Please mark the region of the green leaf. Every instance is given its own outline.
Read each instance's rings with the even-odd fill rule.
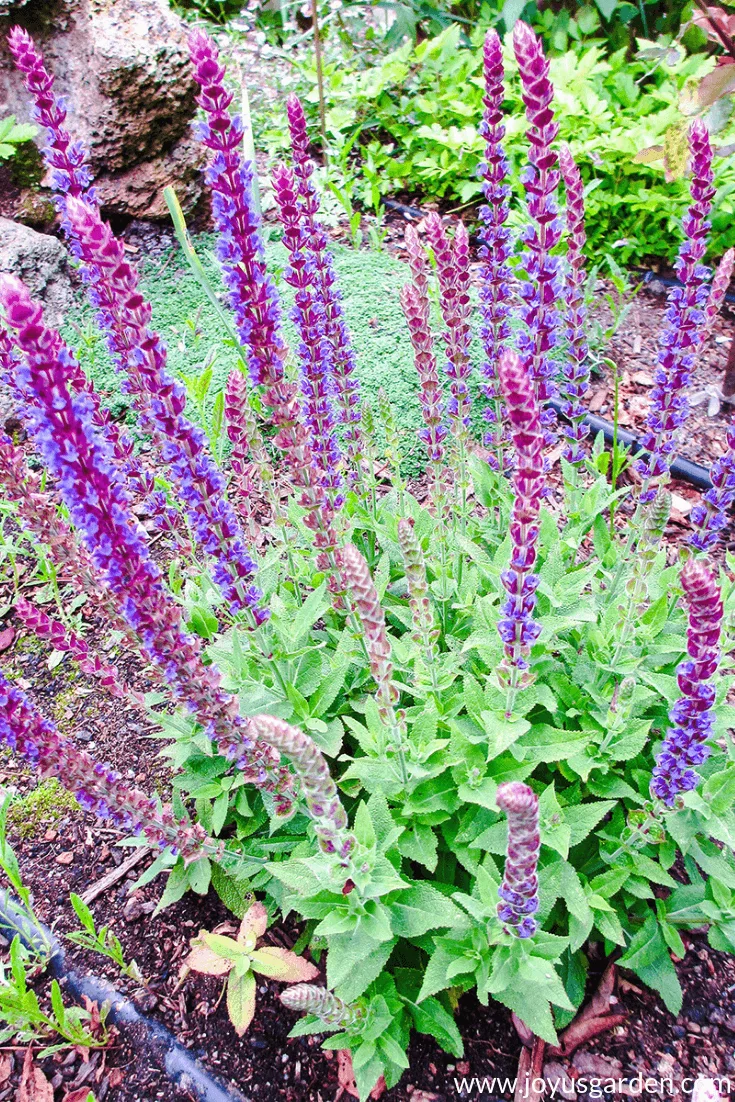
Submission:
[[[735,763],[731,763],[728,767],[714,774],[708,778],[702,787],[702,796],[709,802],[712,812],[717,815],[724,814],[732,808],[735,803]]]
[[[413,822],[398,840],[398,849],[401,855],[425,866],[430,872],[434,872],[437,866],[437,854],[438,844],[436,836],[433,830],[430,826]]]
[[[428,997],[419,1005],[407,1000],[407,1005],[415,1027],[420,1032],[434,1037],[444,1050],[459,1058],[463,1055],[464,1050],[461,1036],[454,1020],[435,997]]]
[[[229,975],[227,986],[227,1008],[229,1017],[237,1034],[241,1036],[245,1033],[252,1021],[255,1013],[256,987],[256,979],[251,970],[240,976],[233,970]]]
[[[667,1008],[672,1014],[679,1015],[682,1005],[682,992],[677,975],[656,917],[649,913],[642,928],[634,936],[627,950],[619,960],[619,964],[635,972],[647,985],[660,993]]]
[[[552,727],[546,724],[541,724],[533,727],[514,744],[514,751],[526,761],[541,762],[563,761],[582,752],[592,739],[593,731],[569,731]]]
[[[516,1013],[532,1032],[550,1044],[557,1044],[558,1040],[552,1017],[550,1002],[540,991],[529,984],[520,984],[516,983],[496,993],[494,997]]]
[[[612,800],[605,800],[597,802],[574,805],[566,808],[564,814],[571,831],[570,846],[574,846],[585,839],[608,812],[614,808],[616,802]]]
[[[430,930],[464,924],[465,916],[453,902],[428,883],[418,882],[401,894],[396,902],[390,904],[392,929],[396,935],[404,937],[417,937]]]
[[[205,855],[188,866],[186,870],[188,883],[192,890],[203,896],[207,894],[211,879],[211,862]]]
[[[382,971],[391,953],[396,941],[377,942],[358,928],[355,934],[340,934],[330,937],[327,958],[327,984],[341,998],[348,1002],[358,998]]]

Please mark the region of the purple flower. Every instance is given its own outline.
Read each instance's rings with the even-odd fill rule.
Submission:
[[[353,484],[359,476],[363,442],[361,428],[359,381],[356,370],[356,358],[343,312],[340,292],[337,288],[333,260],[327,246],[326,234],[318,219],[319,197],[312,181],[314,165],[309,155],[309,142],[305,116],[300,101],[294,94],[287,99],[287,110],[292,149],[292,160],[304,236],[303,247],[313,264],[316,295],[323,312],[325,334],[330,344],[330,371],[334,383],[336,404],[340,422],[344,425],[348,456],[352,466],[349,479]]]
[[[497,907],[498,919],[520,938],[528,938],[536,933],[539,924],[532,916],[538,909],[538,881],[537,870],[540,847],[539,816],[538,799],[530,787],[520,782],[503,783],[498,787],[496,798],[497,806],[506,814],[508,822],[508,842],[503,880],[498,892],[501,901]]]
[[[94,194],[89,190],[90,174],[86,162],[86,152],[82,143],[74,141],[65,126],[67,113],[63,104],[53,92],[54,78],[45,68],[43,58],[29,34],[18,25],[9,31],[7,41],[16,66],[24,75],[26,88],[35,101],[33,116],[46,130],[48,144],[44,151],[44,158],[52,174],[52,186],[56,192],[76,197],[86,196],[88,202],[94,202]],[[61,197],[58,201],[63,216],[64,203]]]
[[[690,188],[692,203],[683,221],[684,240],[674,269],[682,286],[674,287],[669,295],[665,327],[662,334],[649,411],[642,443],[649,454],[636,462],[636,468],[644,479],[639,501],[646,503],[655,497],[655,487],[650,486],[651,481],[667,474],[675,447],[677,434],[688,414],[687,390],[701,342],[705,316],[708,270],[701,262],[705,254],[709,227],[708,217],[715,192],[712,183],[712,153],[707,128],[702,120],[695,120],[690,127],[689,135],[692,175]]]
[[[505,130],[502,113],[504,72],[500,38],[495,30],[489,30],[484,42],[484,69],[485,91],[483,99],[484,111],[479,133],[485,139],[485,159],[478,170],[486,203],[479,209],[482,221],[480,257],[484,260],[480,270],[480,308],[482,323],[480,331],[485,357],[482,369],[486,382],[483,389],[489,404],[484,411],[484,417],[489,426],[483,442],[493,452],[487,460],[495,470],[504,470],[507,464],[502,406],[497,384],[497,366],[499,354],[510,335],[512,274],[508,263],[511,251],[509,230],[506,224],[509,212],[510,187],[507,182],[509,168],[503,145]]]
[[[508,596],[501,608],[504,617],[498,622],[498,630],[505,647],[505,668],[510,670],[511,704],[513,690],[525,684],[530,647],[540,634],[540,627],[533,618],[539,578],[533,572],[537,552],[536,547],[539,533],[538,518],[545,484],[543,456],[544,437],[532,380],[527,367],[512,350],[504,350],[500,357],[498,371],[500,389],[505,401],[515,455],[513,474],[514,501],[510,524],[511,554],[509,566],[500,577]]]
[[[224,478],[209,455],[205,433],[185,417],[186,394],[183,385],[168,372],[166,348],[158,334],[149,328],[151,308],[139,291],[138,274],[125,258],[124,247],[95,209],[76,199],[68,198],[67,213],[87,269],[90,300],[102,308],[102,317],[112,326],[114,347],[127,372],[126,389],[132,396],[144,428],[151,433],[177,487],[200,548],[214,559],[213,577],[234,613],[248,608],[257,624],[267,619],[268,613],[260,604],[262,595],[254,581],[256,565],[245,545],[235,512],[225,497]]]
[[[288,351],[280,332],[280,310],[275,287],[266,267],[258,220],[251,202],[252,165],[244,164],[239,152],[243,134],[240,120],[229,115],[232,94],[224,87],[224,67],[220,64],[216,45],[202,32],[193,31],[188,41],[196,80],[202,90],[197,101],[208,118],[200,133],[201,140],[213,153],[207,177],[213,193],[213,213],[221,236],[219,252],[240,338],[247,351],[249,373],[254,386],[264,386],[263,402],[269,408],[277,431],[273,443],[283,452],[294,482],[302,491],[298,503],[309,512],[306,523],[315,533],[319,569],[333,569],[336,535],[331,526],[331,510],[311,448],[309,430],[300,423],[297,387],[284,377],[284,364]],[[333,573],[330,585],[340,588]]]
[[[195,30],[188,39],[195,80],[201,89],[197,102],[207,117],[199,132],[200,141],[213,152],[206,179],[212,190],[214,220],[220,235],[218,251],[240,339],[247,350],[249,371],[254,385],[277,386],[282,380],[287,350],[281,335],[280,309],[274,284],[266,269],[264,253],[259,231],[259,219],[252,205],[252,186],[253,164],[243,161],[241,154],[243,131],[241,119],[229,115],[233,95],[224,85],[225,70],[219,59],[217,47],[203,31]]]
[[[551,253],[561,239],[562,225],[558,215],[556,193],[559,180],[557,156],[552,147],[559,129],[552,112],[553,87],[549,79],[549,66],[537,37],[528,25],[520,21],[514,27],[513,42],[522,84],[522,96],[529,125],[527,136],[530,144],[529,165],[521,177],[532,222],[524,234],[525,250],[520,264],[528,278],[520,285],[521,315],[525,328],[519,339],[519,353],[530,373],[541,410],[542,424],[547,428],[546,443],[553,443],[554,435],[550,427],[554,424],[555,415],[552,409],[544,406],[556,393],[554,378],[557,367],[551,355],[557,344],[560,319],[557,303],[561,293],[561,274],[560,259]]]
[[[735,263],[735,248],[729,248],[720,260],[711,283],[710,289],[705,308],[705,319],[701,337],[702,343],[710,333],[721,308],[731,280]]]
[[[470,352],[471,334],[470,318],[471,314],[468,234],[462,222],[457,223],[454,240],[450,243],[440,217],[432,212],[425,220],[427,236],[436,260],[440,291],[440,306],[447,330],[445,337],[447,356],[446,372],[449,379],[450,397],[447,408],[451,430],[458,439],[466,441],[470,422],[471,399],[467,382],[471,372]]]
[[[158,802],[126,784],[119,773],[109,766],[98,763],[84,750],[60,734],[52,722],[42,717],[26,696],[0,673],[0,740],[22,757],[45,777],[57,777],[62,784],[73,792],[82,808],[110,822],[115,828],[142,834],[152,846],[169,847],[175,853],[180,853],[188,864],[208,852],[215,853],[217,847],[208,840],[202,828],[185,820],[176,821],[169,806],[159,807]]]
[[[585,228],[584,191],[580,172],[567,145],[562,143],[559,154],[559,163],[566,190],[567,270],[564,286],[566,335],[568,347],[563,369],[564,378],[562,411],[570,423],[565,429],[566,444],[563,455],[569,463],[577,465],[583,463],[585,454],[581,444],[590,431],[583,423],[586,414],[584,400],[589,384],[588,344],[586,339],[585,276],[583,251],[586,239]]]
[[[440,380],[438,375],[430,324],[430,307],[424,254],[414,227],[406,227],[405,241],[414,281],[404,286],[401,292],[401,302],[408,326],[414,354],[414,360],[420,383],[419,397],[424,428],[419,431],[419,438],[426,448],[429,460],[435,469],[435,476],[444,459],[444,442],[448,433],[444,421],[444,401]]]
[[[132,513],[106,437],[95,430],[89,396],[69,388],[67,377],[77,369],[71,354],[57,332],[44,326],[41,308],[32,302],[25,287],[11,275],[0,277],[0,302],[5,309],[7,324],[17,331],[16,343],[25,356],[18,370],[18,383],[29,409],[29,426],[46,467],[58,481],[59,493],[97,571],[114,598],[117,608],[141,642],[144,655],[162,671],[176,699],[190,708],[210,739],[217,741],[220,752],[237,762],[249,781],[272,792],[279,810],[290,809],[290,781],[288,771],[280,770],[272,754],[256,746],[247,720],[237,714],[237,701],[222,690],[217,669],[203,665],[198,642],[181,629],[181,607],[165,592],[159,568],[150,559],[143,530]]]
[[[336,436],[331,401],[331,372],[332,348],[328,336],[323,301],[317,290],[319,278],[312,254],[307,251],[308,227],[298,200],[294,174],[285,165],[279,165],[273,171],[273,186],[284,231],[283,242],[290,258],[284,279],[295,289],[295,305],[292,316],[300,338],[297,353],[301,369],[302,420],[309,430],[311,453],[321,481],[333,510],[337,511],[344,501],[340,471],[342,460]]]
[[[688,606],[687,658],[677,668],[677,680],[682,695],[668,714],[672,724],[657,756],[651,783],[651,794],[670,807],[674,805],[677,796],[696,787],[700,778],[691,767],[705,762],[711,752],[705,742],[713,736],[715,688],[711,681],[717,669],[720,655],[719,643],[723,613],[723,604],[718,584],[710,567],[700,560],[689,559],[681,570],[681,580]]]

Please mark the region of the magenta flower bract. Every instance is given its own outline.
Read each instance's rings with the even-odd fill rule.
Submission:
[[[640,440],[648,455],[636,461],[636,468],[645,481],[639,500],[644,503],[653,500],[657,489],[649,483],[667,474],[676,445],[677,434],[688,414],[687,390],[702,338],[709,271],[702,263],[706,250],[709,227],[708,217],[714,195],[711,146],[705,122],[698,119],[691,124],[689,135],[692,177],[690,187],[692,202],[682,224],[685,237],[674,268],[681,285],[673,288],[669,295],[663,331],[645,433]]]
[[[681,581],[688,607],[687,658],[677,669],[677,681],[682,695],[669,713],[671,724],[657,757],[651,783],[651,794],[672,807],[678,795],[695,788],[700,779],[692,767],[704,763],[711,753],[706,743],[714,734],[714,706],[716,691],[712,680],[717,669],[720,656],[720,636],[723,614],[723,602],[717,581],[710,567],[700,560],[689,559],[681,570]]]
[[[139,638],[147,658],[162,670],[176,699],[193,711],[209,738],[217,742],[220,752],[237,762],[248,780],[271,792],[279,809],[290,810],[290,777],[270,751],[263,752],[250,735],[248,721],[237,714],[237,701],[222,691],[218,671],[203,664],[199,644],[182,629],[180,606],[165,592],[160,571],[150,557],[142,529],[131,512],[127,496],[114,464],[108,440],[95,431],[89,396],[70,390],[67,380],[73,358],[58,334],[44,325],[42,313],[20,281],[11,276],[0,276],[0,300],[5,310],[7,324],[17,331],[16,342],[24,357],[17,373],[19,387],[27,401],[29,426],[44,464],[58,481],[59,493],[96,569],[115,598],[119,611]]]
[[[274,283],[267,271],[259,228],[259,219],[253,207],[251,191],[254,165],[244,162],[241,154],[243,131],[241,119],[230,116],[229,110],[233,97],[224,84],[225,68],[220,62],[216,44],[203,32],[195,29],[188,38],[195,82],[201,87],[197,103],[206,114],[206,122],[199,129],[200,141],[213,152],[206,178],[213,195],[213,214],[220,236],[218,250],[240,339],[247,350],[249,371],[254,385],[275,385],[282,379],[287,350],[281,335],[280,309]]]
[[[590,429],[583,423],[587,412],[583,402],[589,386],[588,346],[586,337],[585,274],[583,249],[586,241],[584,199],[584,190],[580,172],[566,143],[560,146],[559,162],[566,193],[567,267],[564,289],[566,334],[568,347],[563,367],[563,397],[562,412],[569,422],[564,431],[566,442],[563,455],[570,464],[580,465],[584,460],[585,454],[582,444]]]
[[[553,410],[544,404],[557,393],[554,378],[557,368],[552,355],[558,341],[560,317],[557,305],[561,293],[560,260],[552,252],[561,239],[562,226],[555,197],[559,181],[558,159],[552,145],[559,133],[552,106],[553,88],[549,78],[549,65],[539,40],[528,25],[520,21],[514,27],[513,42],[522,84],[522,95],[529,127],[526,133],[530,144],[529,165],[520,176],[524,186],[531,223],[524,235],[525,250],[520,263],[528,278],[520,286],[521,316],[525,326],[519,337],[519,352],[532,377],[548,442],[554,442],[551,426],[556,422]]]
[[[54,78],[45,67],[43,58],[27,31],[17,25],[9,31],[7,41],[16,66],[24,75],[25,87],[36,103],[32,117],[45,128],[48,144],[44,150],[44,158],[52,173],[52,184],[55,191],[60,194],[58,202],[63,218],[64,206],[63,196],[86,197],[88,202],[94,202],[94,194],[89,190],[90,174],[86,161],[86,152],[82,143],[74,140],[65,126],[67,114],[62,102],[57,98],[53,90]]]
[[[480,126],[480,134],[485,140],[484,162],[480,164],[479,169],[485,203],[480,209],[481,229],[480,309],[482,320],[480,332],[484,350],[483,373],[486,381],[483,388],[488,404],[484,411],[484,417],[489,426],[483,442],[491,453],[487,460],[495,470],[503,470],[507,467],[506,438],[502,402],[497,383],[497,368],[499,355],[510,335],[510,317],[512,310],[512,274],[509,264],[511,250],[510,233],[507,223],[511,190],[507,180],[509,168],[503,145],[505,130],[503,123],[504,71],[500,38],[495,30],[490,30],[485,39],[483,56],[485,91],[483,98],[483,119]]]
[[[330,371],[334,386],[335,405],[341,422],[345,427],[344,436],[351,465],[350,482],[354,482],[359,475],[363,445],[360,410],[360,391],[355,355],[342,307],[342,296],[337,286],[333,260],[328,248],[327,238],[323,227],[318,219],[319,197],[312,180],[314,165],[309,155],[309,140],[303,107],[295,94],[287,98],[287,112],[291,140],[293,169],[297,186],[298,204],[303,217],[304,247],[313,264],[317,297],[323,311],[324,332],[331,346]]]
[[[501,900],[497,908],[498,918],[519,938],[529,938],[537,932],[538,924],[533,916],[539,907],[537,870],[540,848],[539,813],[538,798],[530,787],[520,782],[510,782],[499,785],[496,796],[497,805],[506,814],[508,822],[508,838],[505,869],[502,884],[498,891]]]
[[[457,223],[454,240],[450,243],[440,217],[432,212],[425,221],[428,239],[435,256],[440,289],[440,305],[447,330],[445,337],[447,361],[446,365],[450,394],[447,409],[451,431],[457,438],[466,440],[470,422],[471,398],[467,382],[471,372],[470,352],[471,334],[470,318],[471,312],[468,234],[462,222]]]
[[[498,631],[505,646],[506,663],[512,673],[527,670],[530,647],[542,630],[533,617],[539,578],[533,571],[537,555],[538,519],[545,484],[543,456],[544,437],[539,410],[530,373],[514,351],[504,350],[500,356],[498,372],[500,389],[505,401],[515,455],[513,474],[514,501],[510,526],[512,546],[509,566],[500,577],[508,596],[502,607],[503,617],[498,624]]]
[[[273,170],[273,186],[284,230],[283,243],[290,259],[284,278],[295,290],[295,304],[292,317],[300,338],[297,353],[301,370],[302,422],[309,429],[311,453],[332,509],[338,511],[344,502],[341,473],[342,459],[335,431],[335,422],[331,403],[332,387],[331,373],[333,349],[328,337],[323,299],[317,290],[319,278],[313,256],[307,251],[308,229],[297,195],[294,173],[282,164]]]

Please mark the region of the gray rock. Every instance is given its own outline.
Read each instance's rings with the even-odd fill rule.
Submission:
[[[67,253],[63,245],[56,237],[38,232],[25,225],[0,217],[0,271],[16,275],[25,283],[34,298],[38,299],[44,307],[47,320],[57,326],[72,304],[73,290]]]
[[[191,209],[201,195],[204,152],[191,135],[191,122],[197,110],[186,41],[186,26],[164,0],[32,0],[12,14],[26,26],[43,52],[57,91],[67,102],[69,131],[87,146],[94,182],[106,213],[151,219],[166,215],[161,192],[166,183],[174,185],[185,210]],[[31,120],[31,104],[0,32],[0,117],[13,113],[21,121]]]

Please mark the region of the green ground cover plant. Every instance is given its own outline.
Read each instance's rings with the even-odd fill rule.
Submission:
[[[711,472],[712,487],[692,511],[691,544],[671,555],[661,541],[671,503],[667,484],[699,351],[723,300],[735,259],[730,249],[712,277],[704,262],[716,194],[711,139],[701,118],[688,129],[689,194],[640,455],[633,459],[588,438],[584,407],[590,369],[585,290],[585,186],[569,144],[560,142],[548,62],[531,27],[518,22],[513,37],[526,122],[507,116],[502,43],[493,31],[483,43],[482,242],[479,302],[472,301],[468,229],[433,215],[406,233],[409,278],[399,291],[414,363],[426,472],[418,494],[408,492],[394,410],[385,391],[368,404],[319,209],[306,118],[298,97],[287,100],[291,158],[272,172],[293,338],[287,343],[277,288],[266,263],[243,138],[216,45],[199,30],[190,39],[225,297],[218,297],[175,211],[177,232],[214,317],[202,343],[201,370],[184,385],[174,374],[130,255],[100,215],[80,145],[73,144],[51,75],[26,31],[12,30],[9,45],[46,131],[62,221],[148,453],[139,450],[19,279],[0,277],[0,363],[44,475],[7,436],[0,439],[0,476],[13,517],[55,563],[57,608],[16,597],[14,609],[28,631],[76,661],[83,674],[157,723],[174,782],[170,806],[136,788],[58,729],[11,673],[0,672],[0,739],[44,777],[58,777],[80,805],[155,854],[140,883],[166,875],[159,907],[214,887],[243,923],[236,939],[205,930],[192,947],[191,967],[225,976],[235,1027],[245,1031],[254,1012],[255,972],[284,983],[283,1004],[305,1012],[294,1032],[327,1034],[325,1046],[349,1051],[361,1097],[401,1079],[412,1029],[429,1034],[454,1055],[463,1051],[453,1011],[463,994],[500,1002],[550,1044],[583,1004],[591,941],[658,992],[671,1013],[683,1000],[672,956],[686,951],[680,931],[706,926],[712,947],[735,952],[735,782],[731,642],[735,593],[732,555],[719,570],[709,558],[735,498],[735,426]],[[522,127],[527,147],[520,235],[504,139]],[[303,930],[293,952],[257,944],[270,919],[295,914]],[[147,695],[131,689],[110,654],[110,643],[136,656],[154,688]],[[83,942],[119,957],[117,944],[79,907]],[[223,390],[206,402],[220,345],[234,358]],[[163,536],[165,570],[134,510],[142,506]],[[609,479],[627,461],[636,463],[636,489]],[[484,426],[481,448],[473,433],[473,406]],[[559,445],[561,479],[553,480],[550,457]]]
[[[686,205],[686,187],[679,181],[667,182],[662,165],[635,163],[636,154],[661,142],[675,124],[685,135],[687,123],[678,106],[685,89],[715,67],[714,58],[676,46],[670,51],[642,39],[633,58],[625,46],[609,55],[595,38],[578,42],[549,61],[558,101],[560,134],[569,143],[587,188],[587,228],[590,253],[612,252],[622,265],[648,257],[675,258],[675,231]],[[483,147],[477,128],[482,112],[482,35],[475,31],[471,48],[462,48],[463,29],[456,23],[438,35],[415,45],[409,41],[366,66],[358,54],[336,48],[324,63],[327,132],[333,161],[345,172],[357,172],[356,194],[369,210],[374,204],[374,192],[444,198],[457,206],[481,198],[481,184],[476,171]],[[718,191],[711,236],[712,255],[720,256],[730,244],[735,186],[735,163],[730,155],[715,159],[715,181]],[[525,160],[520,82],[511,52],[505,54],[510,78],[505,89],[508,118],[506,141],[514,189],[521,191],[519,175]],[[318,98],[314,62],[308,59],[301,65],[301,92],[315,120]],[[282,119],[265,127],[260,119],[261,137],[276,150],[286,142]],[[718,144],[728,147],[733,137],[727,123],[731,104],[728,96],[719,124]]]

